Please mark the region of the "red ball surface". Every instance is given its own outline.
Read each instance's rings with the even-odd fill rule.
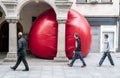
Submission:
[[[56,14],[53,9],[50,9],[46,11],[39,16],[31,28],[29,35],[29,47],[32,54],[40,58],[47,59],[52,59],[56,56],[57,50],[57,36],[58,28],[58,24],[56,20]]]
[[[75,50],[75,41],[74,34],[75,32],[78,33],[81,40],[81,47],[82,55],[83,57],[87,56],[90,51],[91,44],[92,40],[92,35],[90,26],[86,19],[85,19],[83,15],[82,15],[78,12],[74,10],[70,9],[68,13],[68,18],[66,24],[66,47],[65,45],[66,52],[66,56],[70,59],[71,59],[73,55],[73,51]]]

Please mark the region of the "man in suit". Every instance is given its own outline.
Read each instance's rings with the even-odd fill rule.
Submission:
[[[76,33],[75,32],[74,37],[76,40],[76,48],[74,52],[74,54],[72,60],[70,64],[67,65],[71,67],[73,66],[73,64],[77,58],[78,57],[79,57],[83,64],[81,67],[85,67],[86,65],[85,61],[84,61],[82,56],[81,53],[81,43],[78,33]]]
[[[26,41],[24,37],[23,38],[23,33],[21,32],[18,33],[18,39],[19,37],[18,41],[18,45],[17,56],[17,60],[16,64],[12,67],[10,67],[11,69],[16,70],[16,69],[21,62],[22,61],[25,66],[25,69],[22,71],[29,71],[28,62],[27,64],[26,57]]]

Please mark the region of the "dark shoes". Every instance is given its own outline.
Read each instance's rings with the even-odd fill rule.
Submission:
[[[66,64],[70,67],[72,67],[72,65],[70,64]],[[86,65],[82,65],[81,67],[84,68],[82,67],[86,67]]]
[[[70,64],[66,64],[70,67],[72,67],[72,65]]]
[[[84,68],[82,67],[86,67],[86,65],[82,65],[81,67]]]
[[[10,67],[11,69],[15,71],[17,69],[14,67]]]
[[[10,67],[11,69],[15,71],[17,69],[14,67]],[[21,70],[24,71],[29,71],[29,69],[23,69],[25,70]]]
[[[29,69],[23,69],[25,70],[21,70],[24,71],[29,71]]]

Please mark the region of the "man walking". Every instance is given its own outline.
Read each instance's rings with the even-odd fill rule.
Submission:
[[[81,54],[81,44],[80,39],[77,33],[76,34],[75,32],[74,37],[76,40],[76,48],[74,52],[74,54],[72,60],[70,64],[67,65],[71,67],[73,66],[73,64],[77,58],[78,57],[79,57],[83,64],[81,67],[85,67],[86,65],[86,63],[85,63]]]
[[[18,46],[17,57],[17,61],[15,65],[16,66],[10,67],[10,68],[14,70],[16,70],[16,69],[21,62],[22,61],[25,66],[25,69],[22,71],[29,71],[28,62],[27,64],[26,57],[26,41],[23,36],[23,33],[21,32],[18,33],[18,39],[19,37],[18,42]]]
[[[109,52],[110,48],[110,47],[108,39],[109,36],[106,34],[104,36],[105,39],[103,47],[104,45],[104,53],[99,63],[99,66],[101,66],[107,55],[108,57],[108,58],[112,66],[113,65],[114,67],[114,63],[110,54],[110,50]]]

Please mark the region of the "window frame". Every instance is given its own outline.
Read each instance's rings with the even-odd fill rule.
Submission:
[[[103,37],[103,33],[114,33],[113,37],[114,45],[113,43],[114,48],[112,50],[110,47],[110,51],[115,52],[116,52],[117,44],[117,36],[116,25],[101,25],[100,38],[100,52],[103,52],[102,47],[103,46],[102,43],[104,39]],[[109,38],[110,38],[110,37],[109,36]]]
[[[90,0],[85,0],[85,2],[79,2],[79,0],[76,0],[76,4],[113,4],[113,0],[110,0],[110,2],[102,2],[102,0],[96,0],[99,2],[90,2]]]

